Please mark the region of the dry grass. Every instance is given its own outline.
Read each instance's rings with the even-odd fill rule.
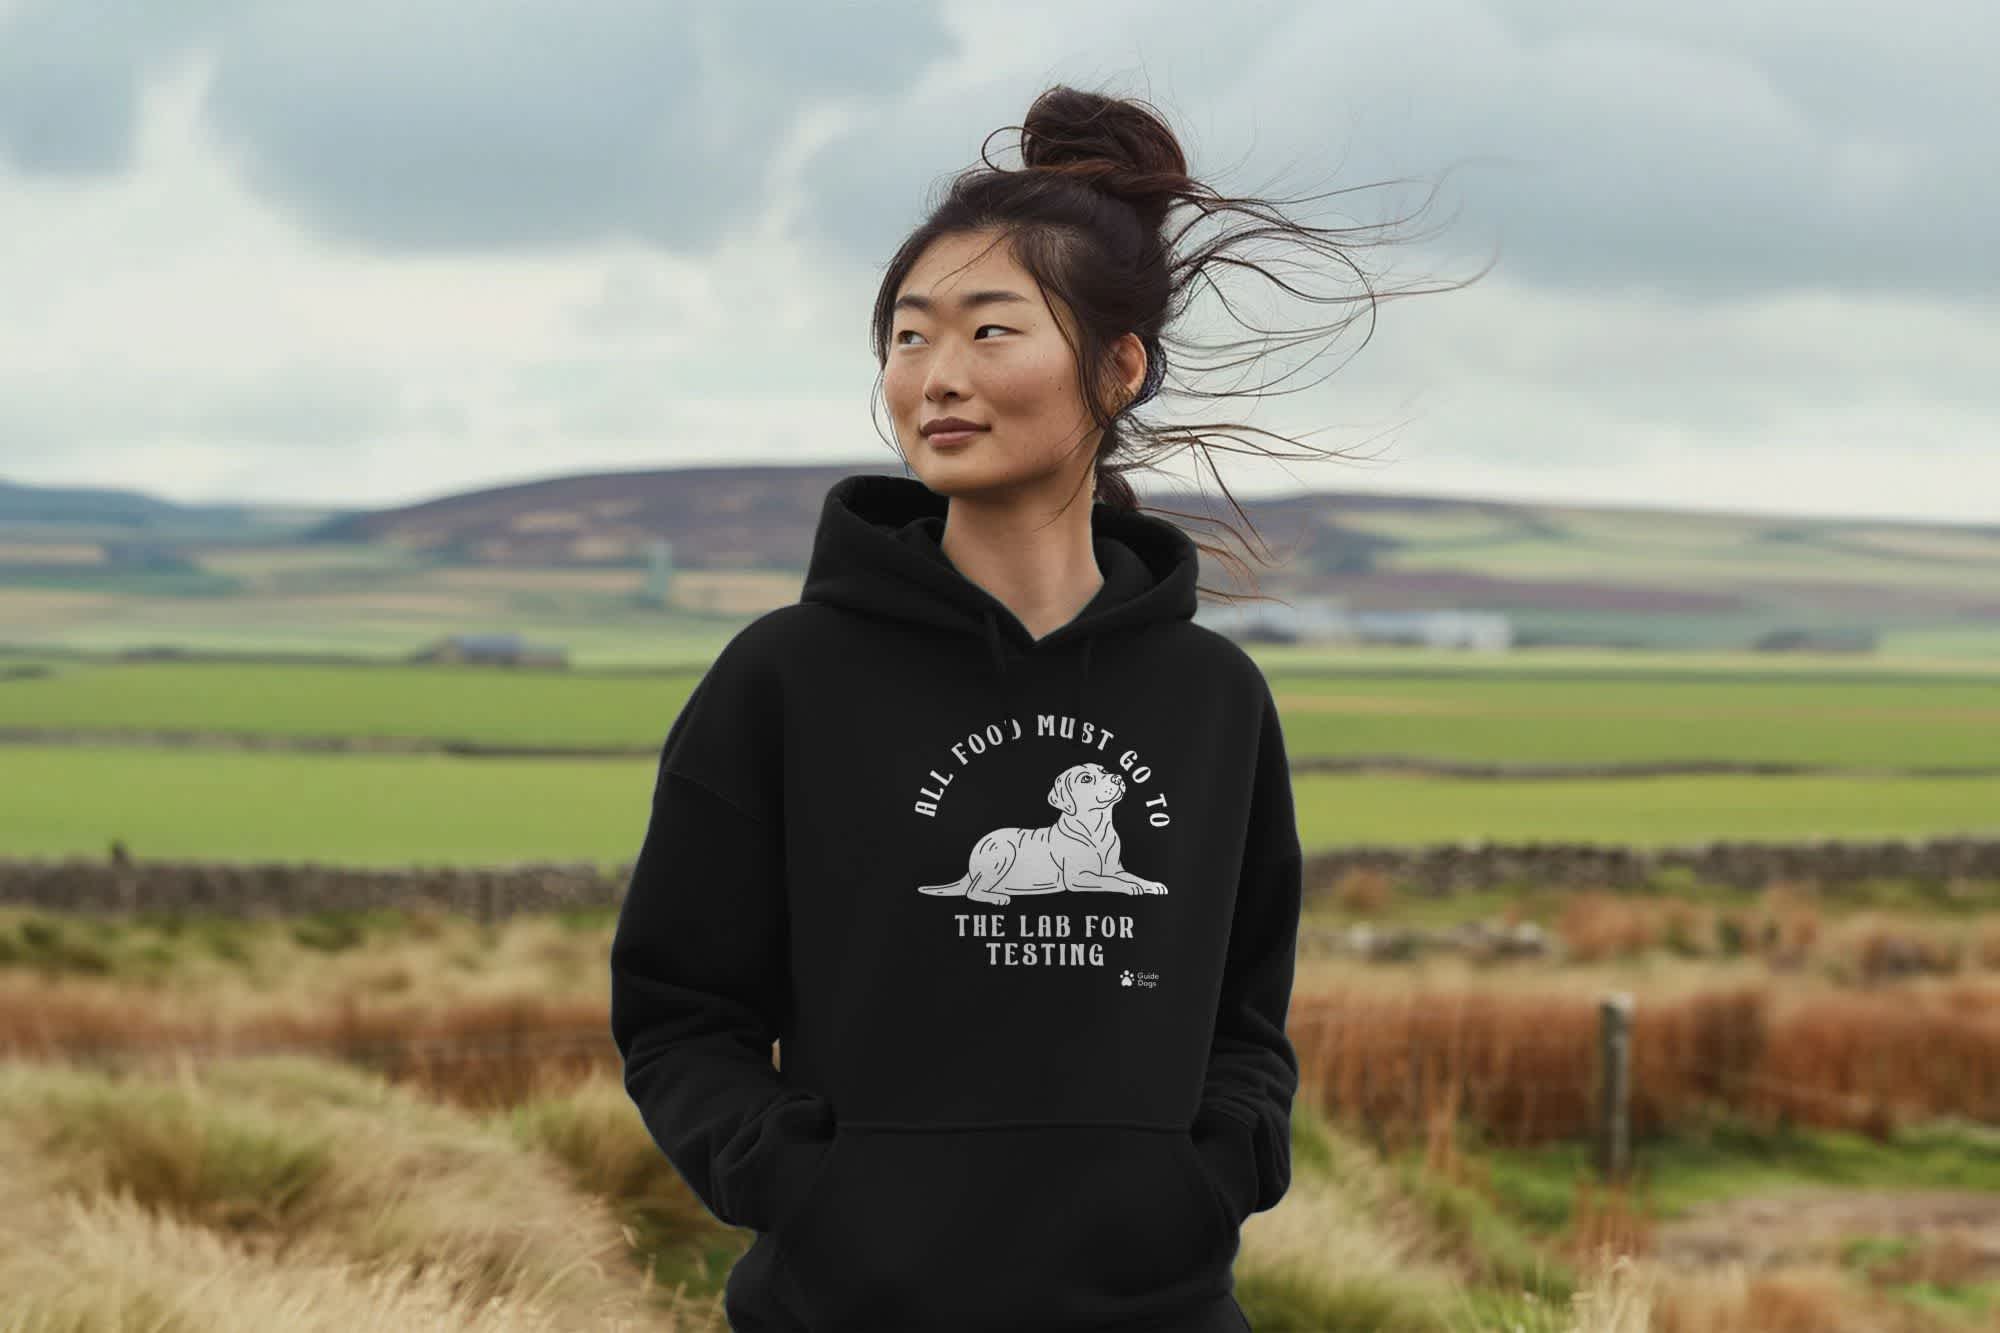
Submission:
[[[203,958],[148,982],[0,969],[0,1053],[33,1058],[0,1063],[0,1290],[22,1294],[7,1310],[23,1330],[306,1328],[720,1328],[718,1243],[740,1235],[715,1224],[656,1150],[620,1085],[604,1005],[607,930],[526,917],[495,927],[422,917],[401,931],[329,951],[278,922],[246,944],[243,957]],[[1257,1328],[1464,1327],[1452,1309],[1496,1280],[1475,1238],[1441,1233],[1435,1215],[1371,1149],[1421,1135],[1430,1174],[1478,1190],[1479,1168],[1460,1153],[1456,1128],[1466,1119],[1517,1143],[1587,1135],[1595,1086],[1598,998],[1605,989],[1636,989],[1634,1133],[1649,1133],[1704,1101],[1842,1127],[2000,1108],[2000,985],[1963,976],[1915,977],[1858,991],[1825,974],[1772,975],[1763,957],[1631,963],[1619,951],[1635,929],[1601,904],[1579,910],[1579,934],[1612,942],[1603,961],[1529,975],[1358,965],[1302,975],[1291,1021],[1310,1101],[1357,1115],[1376,1141],[1333,1134],[1302,1151],[1286,1203],[1246,1224],[1238,1288]],[[1623,1192],[1580,1185],[1565,1253],[1585,1285],[1561,1323],[1526,1324],[1538,1333],[1934,1328],[1840,1271],[1672,1273],[1641,1262],[1648,1228]],[[1755,906],[1777,949],[1842,947],[1807,893],[1782,891]],[[646,1285],[665,1255],[675,1260],[706,1296],[666,1302]],[[1912,1279],[1954,1272],[1948,1252],[1903,1260]],[[1361,875],[1341,890],[1357,904],[1376,900],[1382,888]],[[266,1047],[326,1053],[344,1064],[296,1056],[232,1057]]]
[[[1634,1132],[1646,1133],[1708,1103],[1815,1125],[1881,1131],[1900,1118],[1948,1115],[2000,1120],[2000,983],[1962,974],[1921,975],[1855,988],[1824,972],[1773,973],[1759,962],[1719,963],[1691,958],[1618,962],[1634,942],[1657,937],[1689,904],[1579,894],[1563,929],[1610,959],[1552,970],[1490,972],[1446,963],[1394,968],[1302,962],[1290,1027],[1309,1084],[1332,1106],[1396,1135],[1423,1134],[1439,1117],[1469,1116],[1510,1143],[1587,1135],[1597,1090],[1598,1001],[1610,990],[1634,992]],[[192,961],[157,983],[0,969],[0,1055],[93,1058],[117,1068],[183,1048],[205,1053],[275,1050],[322,1051],[469,1107],[500,1107],[618,1065],[607,1025],[604,964],[610,927],[521,917],[491,928],[446,917],[420,916],[402,929],[329,951],[298,923],[260,925],[230,963],[187,945]],[[1867,915],[1823,930],[1809,889],[1778,885],[1755,908],[1756,935],[1781,954],[1875,937]],[[1381,884],[1357,874],[1341,890],[1359,902],[1377,897]]]
[[[1635,901],[1606,891],[1588,891],[1573,895],[1566,901],[1556,923],[1556,934],[1567,958],[1580,962],[1595,962],[1617,957],[1630,957],[1659,946],[1666,935],[1669,912],[1677,919],[1695,910],[1684,904],[1658,904],[1646,901]]]
[[[429,912],[416,914],[403,929],[363,935],[348,947],[326,948],[323,928],[300,920],[205,926],[188,932],[169,973],[146,979],[0,968],[0,1057],[69,1058],[121,1069],[152,1064],[185,1050],[200,1056],[288,1051],[331,1055],[470,1107],[504,1106],[618,1063],[608,1026],[606,961],[609,927],[569,927],[551,918],[520,917],[494,927]]]
[[[1823,908],[1818,892],[1808,882],[1778,881],[1764,889],[1752,903],[1732,908],[1674,898],[1653,898],[1593,889],[1567,897],[1555,926],[1568,961],[1587,963],[1634,956],[1663,949],[1684,957],[1718,957],[1747,953],[1763,957],[1772,968],[1784,970],[1802,967],[1812,960],[1823,926]]]
[[[1875,1293],[1839,1269],[1823,1266],[1803,1266],[1755,1271],[1740,1265],[1728,1265],[1695,1278],[1663,1283],[1656,1296],[1650,1329],[1653,1333],[1854,1333],[1933,1333],[1936,1329],[1977,1327],[1963,1322],[1947,1322],[1916,1307]]]
[[[114,984],[46,984],[20,978],[0,979],[0,1057],[62,1059],[116,1069],[155,1067],[190,1052],[203,1058],[274,1052],[314,1052],[374,1071],[440,1099],[475,1108],[507,1107],[596,1071],[618,1067],[604,1000],[553,1000],[526,994],[482,996],[439,1005],[404,999],[370,1001],[349,993],[315,1011],[298,1004],[261,1011],[245,1007],[194,1013],[176,1006],[140,1007]]]
[[[1663,1283],[1670,1280],[1657,1269],[1632,1256],[1606,1252],[1603,1261],[1591,1272],[1589,1282],[1574,1296],[1572,1318],[1563,1333],[1649,1333],[1656,1328],[1652,1315]]]
[[[1324,1160],[1315,1168],[1295,1168],[1292,1186],[1280,1207],[1247,1218],[1236,1270],[1237,1299],[1257,1328],[1441,1327],[1455,1286],[1467,1276],[1452,1246],[1437,1234],[1420,1208],[1401,1191],[1393,1174],[1365,1147],[1338,1134],[1308,1131]]]
[[[1758,1270],[1736,1262],[1699,1273],[1680,1272],[1639,1257],[1606,1253],[1574,1298],[1570,1319],[1548,1328],[1566,1333],[1937,1333],[2000,1329],[2000,1313],[1978,1323],[1976,1316],[1946,1317],[1882,1296],[1835,1267],[1800,1265]]]
[[[1356,916],[1375,916],[1384,911],[1394,899],[1394,886],[1392,878],[1385,870],[1369,867],[1352,867],[1342,872],[1335,882],[1332,891],[1333,902],[1342,910]]]
[[[604,1199],[577,1191],[559,1160],[530,1150],[492,1122],[332,1063],[285,1058],[226,1062],[167,1075],[120,1076],[46,1064],[0,1064],[0,1291],[7,1292],[8,1328],[23,1330],[166,1329],[211,1331],[377,1327],[438,1329],[717,1328],[712,1312],[664,1304],[633,1260],[631,1246]]]
[[[1643,1256],[1651,1251],[1655,1222],[1637,1200],[1631,1183],[1623,1181],[1604,1184],[1580,1177],[1576,1184],[1571,1223],[1566,1242],[1566,1258],[1583,1265],[1594,1255]]]
[[[443,1264],[362,1273],[335,1257],[263,1259],[212,1230],[146,1208],[128,1198],[64,1199],[32,1213],[38,1233],[32,1242],[18,1234],[0,1257],[0,1287],[7,1291],[8,1327],[27,1333],[144,1328],[162,1333],[262,1333],[274,1329],[335,1333],[356,1329],[480,1330],[484,1333],[542,1332],[570,1328],[563,1315],[525,1300],[473,1304],[462,1295],[464,1276]],[[622,1329],[660,1326],[607,1313],[595,1327]]]
[[[705,1297],[660,1288],[634,1261],[635,1236],[617,1223],[611,1203],[650,1197],[681,1216],[687,1229],[669,1240],[691,1255],[714,1254],[717,1231],[652,1149],[615,1080],[597,1077],[499,1116],[435,1104],[372,1075],[323,1061],[286,1057],[226,1061],[164,1073],[117,1075],[28,1062],[0,1066],[0,1279],[9,1329],[27,1333],[95,1333],[136,1327],[172,1333],[355,1329],[464,1330],[656,1329],[666,1333],[724,1333],[718,1290],[727,1267],[708,1270]],[[1372,1153],[1305,1116],[1300,1130],[1311,1141],[1284,1205],[1249,1219],[1238,1264],[1238,1294],[1260,1329],[1391,1327],[1447,1333],[1467,1266]],[[1577,1325],[1578,1333],[1618,1333],[1624,1326],[1600,1320]]]
[[[663,1242],[693,1253],[712,1251],[717,1229],[656,1154],[614,1078],[594,1077],[500,1115],[478,1115],[329,1062],[287,1057],[187,1065],[167,1074],[115,1075],[24,1062],[0,1067],[0,1289],[8,1292],[9,1329],[40,1333],[125,1329],[212,1330],[353,1328],[531,1330],[585,1328],[723,1332],[716,1299],[662,1294],[632,1262],[636,1237],[616,1223],[611,1202],[651,1199]],[[1437,1230],[1428,1211],[1365,1146],[1302,1114],[1299,1165],[1285,1203],[1248,1221],[1237,1269],[1239,1295],[1257,1328],[1495,1329],[1454,1319],[1481,1278],[1480,1257]],[[1840,1273],[1727,1276],[1660,1271],[1634,1263],[1625,1204],[1613,1194],[1583,1207],[1577,1249],[1584,1286],[1563,1322],[1505,1326],[1572,1333],[1625,1333],[1646,1328],[1725,1333],[1782,1328],[1936,1330]]]
[[[1632,1038],[1632,1120],[1634,1134],[1651,1134],[1700,1110],[1720,1105],[1760,1118],[1784,1116],[1798,1123],[1881,1134],[1900,1120],[1956,1115],[1982,1121],[2000,1118],[2000,986],[1963,982],[1879,996],[1816,992],[1792,994],[1767,982],[1641,1000],[1635,1007]],[[1324,1103],[1373,1127],[1388,1148],[1437,1123],[1467,1114],[1500,1142],[1519,1145],[1590,1136],[1599,1076],[1598,997],[1561,991],[1351,983],[1295,997],[1290,1025],[1305,1079]]]

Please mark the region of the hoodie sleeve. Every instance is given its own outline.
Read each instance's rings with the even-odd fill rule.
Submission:
[[[624,1083],[655,1143],[703,1204],[726,1224],[767,1231],[832,1136],[833,1121],[824,1098],[789,1085],[773,1061],[773,1047],[791,999],[779,771],[781,711],[738,636],[710,667],[668,733],[658,767],[645,834],[619,914],[610,953],[610,1024],[623,1061]]]
[[[1290,1112],[1299,1077],[1298,1060],[1286,1033],[1302,898],[1302,852],[1295,820],[1289,764],[1276,705],[1266,682],[1249,822],[1202,1105],[1193,1126],[1194,1142],[1242,1217],[1275,1206],[1288,1189],[1291,1175]]]

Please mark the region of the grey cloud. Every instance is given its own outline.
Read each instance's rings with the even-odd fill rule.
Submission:
[[[1219,99],[1215,71],[1240,67],[1299,6],[1301,0],[1238,0],[1224,22],[1212,7],[1190,3],[1102,4],[1080,13],[1068,0],[1024,0],[978,11],[978,22],[994,24],[969,38],[971,61],[983,74],[876,106],[843,133],[818,149],[802,170],[802,182],[810,201],[798,229],[815,243],[864,264],[883,264],[959,170],[978,166],[981,149],[999,167],[1019,164],[1019,126],[1035,96],[1055,82],[1139,97],[1154,103],[1182,133],[1184,148],[1204,147],[1233,163],[1246,155],[1231,126],[1217,131],[1215,145],[1202,144],[1193,120]],[[1071,51],[1092,54],[1044,61],[1042,35],[1058,31]]]
[[[1344,5],[1275,5],[1245,20],[1216,25],[1214,10],[1185,1],[1147,7],[1130,46],[1149,70],[1185,53],[1188,40],[1238,43],[1230,80],[1184,85],[1164,108],[1181,125],[1197,112],[1226,108],[1202,137],[1198,174],[1228,167],[1231,192],[1294,195],[1393,182],[1291,210],[1319,226],[1391,220],[1438,196],[1402,232],[1437,231],[1414,259],[1398,254],[1398,273],[1466,278],[1491,256],[1514,280],[1562,288],[1657,290],[1698,302],[1783,289],[1906,292],[1948,302],[1989,300],[2000,278],[1982,239],[2000,229],[2000,177],[1984,169],[2000,108],[1987,64],[2000,43],[2000,9],[1967,0],[1926,7],[1924,23],[1882,4],[1683,5],[1614,13],[1586,0],[1366,0]],[[972,162],[982,133],[1018,119],[1039,82],[1013,71],[995,80],[885,107],[821,150],[807,170],[813,226],[840,253],[877,263],[921,214],[926,188],[950,169]],[[892,134],[899,152],[878,151]]]
[[[716,0],[507,0],[246,5],[242,0],[21,0],[0,11],[0,155],[28,174],[110,173],[129,163],[138,87],[162,63],[197,45],[214,48],[207,120],[246,178],[310,229],[383,251],[548,246],[629,234],[677,251],[701,250],[762,214],[772,162],[810,102],[837,101],[862,112],[857,124],[809,163],[803,227],[844,255],[879,262],[950,170],[973,162],[982,134],[1016,120],[1043,82],[1131,72],[1135,89],[1180,66],[1201,72],[1164,90],[1178,117],[1218,110],[1200,145],[1209,167],[1241,163],[1243,180],[1310,189],[1448,173],[1438,219],[1452,224],[1442,242],[1480,258],[1493,248],[1516,279],[1569,287],[1649,286],[1700,299],[1789,287],[1916,291],[1944,301],[1989,300],[2000,275],[1982,241],[2000,227],[2000,178],[1983,169],[1999,107],[1988,65],[2000,42],[2000,8],[1965,0],[1906,11],[1862,0],[1799,0],[1607,10],[1590,0],[1363,0],[1337,6],[1267,0],[1227,15],[1195,3],[959,7],[947,29],[940,4],[883,6]],[[904,93],[964,35],[975,81],[908,98]],[[1383,194],[1380,214],[1420,196]]]
[[[31,0],[0,12],[0,154],[23,172],[53,176],[99,175],[120,172],[129,165],[135,136],[138,83],[149,64],[178,55],[188,44],[213,31],[235,4],[235,0],[174,0],[170,3],[137,5],[110,0]]]
[[[309,225],[382,250],[562,245],[629,233],[678,250],[704,250],[765,208],[764,174],[807,98],[844,94],[881,96],[938,49],[942,36],[927,6],[901,9],[871,30],[869,9],[738,4],[613,4],[584,9],[516,1],[412,11],[405,3],[260,10],[223,48],[208,109],[216,131],[237,149],[247,177]]]
[[[702,250],[764,210],[768,166],[809,99],[890,97],[948,47],[933,3],[881,7],[778,3],[772,0],[607,0],[582,6],[550,0],[362,1],[341,4],[244,6],[234,0],[140,7],[99,0],[38,0],[8,15],[0,32],[0,144],[28,171],[118,170],[129,158],[136,87],[152,66],[199,37],[216,48],[204,114],[246,179],[309,229],[384,252],[550,246],[632,234],[673,249]]]
[[[327,453],[415,429],[434,435],[462,434],[466,424],[450,403],[404,383],[390,371],[371,368],[301,365],[235,378],[218,375],[195,381],[182,371],[80,369],[66,376],[43,373],[0,380],[0,440],[8,464],[92,453],[102,457],[171,440]]]
[[[310,448],[338,447],[387,435],[405,426],[400,379],[386,370],[369,367],[291,367],[222,386],[213,395],[190,404],[185,414],[185,429],[209,438],[250,443],[280,443]]]
[[[1981,261],[1973,238],[2000,228],[2000,185],[1981,169],[1995,103],[1989,80],[1968,52],[2000,45],[2000,19],[1971,2],[1932,7],[1923,25],[1880,5],[1671,8],[1609,17],[1596,5],[1516,3],[1484,10],[1427,0],[1416,4],[1309,8],[1246,73],[1244,96],[1275,88],[1298,90],[1282,136],[1288,151],[1310,161],[1327,125],[1348,125],[1351,106],[1382,108],[1342,136],[1356,151],[1338,170],[1344,181],[1421,174],[1464,163],[1446,190],[1461,203],[1457,245],[1501,246],[1500,262],[1516,279],[1568,288],[1633,284],[1703,300],[1784,288],[1917,291],[1947,301],[1991,294],[2000,270]]]

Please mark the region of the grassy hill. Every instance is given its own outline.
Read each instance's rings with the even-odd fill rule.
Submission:
[[[719,636],[745,617],[795,598],[827,487],[852,471],[894,471],[860,463],[809,467],[710,467],[567,476],[457,494],[384,510],[328,513],[231,507],[183,508],[124,491],[57,491],[0,484],[0,645],[99,650],[147,645],[399,655],[446,631],[504,628],[575,645],[572,660],[656,660],[652,645]],[[1283,565],[1260,576],[1259,588],[1284,600],[1339,598],[1351,609],[1460,609],[1505,612],[1520,646],[1573,645],[1722,652],[1757,647],[1772,636],[1894,656],[2000,658],[2000,527],[1527,503],[1325,491],[1244,501],[1245,511]],[[1228,505],[1200,497],[1164,493],[1146,498],[1212,540]],[[668,541],[675,585],[665,606],[644,595],[655,542]],[[1228,569],[1205,568],[1204,587],[1237,588]]]

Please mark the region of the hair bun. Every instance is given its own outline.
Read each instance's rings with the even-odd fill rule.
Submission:
[[[1059,172],[1131,203],[1151,225],[1157,227],[1176,197],[1187,190],[1187,161],[1172,130],[1155,110],[1137,99],[1116,98],[1059,84],[1036,97],[1022,125],[1022,156],[1026,169]]]

